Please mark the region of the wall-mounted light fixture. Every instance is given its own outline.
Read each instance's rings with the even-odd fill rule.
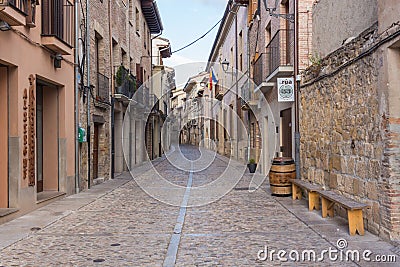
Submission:
[[[220,64],[222,64],[222,68],[224,72],[228,72],[227,71],[229,67],[229,63],[230,64],[226,59]]]
[[[61,68],[61,62],[63,58],[61,54],[56,54],[54,57],[54,67],[57,68]]]
[[[0,30],[2,31],[6,31],[11,30],[11,26],[6,22],[1,20],[0,23]]]

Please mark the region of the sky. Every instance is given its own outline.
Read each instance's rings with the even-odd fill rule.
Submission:
[[[170,40],[173,52],[199,38],[215,25],[223,16],[228,0],[157,0],[157,4],[160,14],[164,29],[162,36]],[[208,35],[193,45],[183,50],[173,54],[170,58],[164,59],[164,64],[168,66],[175,67],[183,64],[187,64],[185,67],[182,66],[176,69],[176,78],[177,86],[187,81],[188,76],[192,76],[204,70],[207,61],[219,27],[218,24]],[[181,72],[186,69],[185,73]],[[196,62],[196,64],[188,64]]]

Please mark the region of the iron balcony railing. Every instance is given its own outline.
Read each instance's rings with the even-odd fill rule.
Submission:
[[[132,98],[137,89],[137,83],[136,77],[132,75],[129,71],[122,66],[120,66],[115,77],[117,86],[116,87],[116,92],[117,94],[121,94],[125,96],[130,99]]]
[[[109,99],[109,91],[110,93],[109,86],[109,78],[104,75],[100,73],[97,73],[97,97],[102,101],[108,101]]]
[[[12,7],[26,14],[27,12],[27,1],[25,0],[7,0],[3,1],[0,1],[1,5],[7,5],[7,4]]]
[[[293,66],[294,60],[294,34],[293,30],[282,29],[277,31],[277,32],[266,47],[266,52],[261,54],[260,55],[253,64],[253,79],[255,84],[259,85],[279,67],[282,66]]]
[[[42,36],[53,36],[60,40],[66,44],[72,47],[73,38],[74,34],[73,27],[73,19],[74,13],[73,4],[68,0],[44,0],[41,2],[42,6]]]
[[[276,70],[280,66],[293,65],[294,61],[294,34],[293,30],[282,29],[277,31],[277,32],[266,47],[266,54],[269,55],[268,59],[269,69],[269,73],[267,73],[268,76]]]
[[[269,54],[263,53],[259,55],[259,56],[253,64],[253,80],[256,85],[260,85],[266,79],[267,75],[267,73],[270,73],[269,68],[268,60],[269,58]]]

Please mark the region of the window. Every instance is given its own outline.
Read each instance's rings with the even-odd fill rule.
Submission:
[[[223,123],[222,128],[224,132],[224,139],[226,142],[227,138],[227,129],[226,131],[227,125],[227,111],[225,108],[223,111]]]
[[[95,37],[95,48],[94,46],[95,54],[95,64],[96,72],[99,72],[100,68],[99,60],[100,44],[100,38],[98,34],[96,32]]]
[[[234,60],[234,56],[233,47],[231,47],[230,52],[230,61],[228,62],[232,63],[229,65],[233,66],[230,68],[232,69],[231,74],[231,79],[233,85],[233,81],[234,77],[233,75],[234,63],[233,65]],[[238,67],[236,66],[235,66],[236,68]]]
[[[73,37],[74,31],[73,26],[74,6],[70,1],[66,0],[44,0],[41,2],[42,8],[42,35],[47,36],[53,36],[65,42],[71,46],[73,42]]]
[[[118,48],[118,44],[115,39],[112,39],[112,46],[113,60],[113,64],[114,66],[118,66],[119,57]]]
[[[243,54],[242,56],[243,52],[243,33],[244,32],[240,31],[239,36],[238,44],[239,48],[238,46],[239,54],[240,54],[239,57],[239,67],[238,67],[240,71],[243,71]]]
[[[127,55],[126,51],[122,48],[121,49],[121,66],[122,64],[125,68],[126,67],[128,62],[127,61]]]
[[[267,48],[267,46],[268,46],[270,42],[272,37],[271,34],[271,22],[269,22],[265,30],[265,45],[267,54],[269,52]]]
[[[147,36],[145,36],[146,30],[146,25],[144,21],[143,24],[143,33],[144,37],[143,35],[144,46],[145,50],[147,47],[146,46]]]
[[[134,15],[135,15],[134,12],[134,1],[130,0],[132,1],[129,1],[129,21],[132,22],[133,22],[134,18],[135,20]],[[131,24],[132,26],[134,25],[132,24]]]
[[[136,7],[135,23],[136,33],[139,34],[140,30],[140,16],[139,11]]]

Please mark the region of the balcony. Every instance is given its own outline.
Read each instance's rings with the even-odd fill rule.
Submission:
[[[273,82],[266,82],[266,77],[271,73],[269,68],[270,66],[269,62],[271,57],[269,53],[261,53],[253,64],[253,80],[256,86],[255,90],[253,91],[258,92],[256,91],[260,90],[264,93],[265,93],[270,89],[272,89],[275,83]]]
[[[260,90],[264,93],[273,88],[278,77],[285,77],[293,75],[294,49],[294,37],[293,30],[278,30],[266,48],[266,53],[262,53],[253,64],[254,69],[253,80],[257,86],[254,92]]]
[[[248,110],[251,108],[255,108],[257,105],[257,101],[252,98],[254,98],[252,94],[251,93],[250,89],[246,83],[241,89],[240,101],[240,105],[242,110]]]
[[[108,102],[109,100],[109,78],[104,75],[100,73],[97,73],[97,96],[96,94],[97,99],[101,101]]]
[[[216,84],[215,87],[215,98],[220,101],[222,100],[224,95],[224,91],[219,84]]]
[[[266,80],[266,82],[272,81],[275,82],[277,77],[284,77],[289,75],[293,75],[294,51],[294,34],[293,30],[278,30],[277,32],[270,42],[266,48],[268,56],[268,70]]]
[[[72,44],[74,35],[73,20],[74,12],[73,8],[73,4],[68,0],[42,0],[42,44],[57,53],[64,55],[68,55],[72,54]]]
[[[25,0],[0,0],[0,20],[4,21],[7,23],[11,26],[21,26],[25,25],[27,14],[28,16],[27,9],[27,1]]]
[[[115,79],[115,84],[117,85],[115,89],[115,93],[114,97],[118,100],[119,99],[123,99],[127,100],[132,99],[132,98],[136,91],[137,86],[137,82],[136,77],[132,75],[129,71],[122,66],[120,66],[117,72]]]

